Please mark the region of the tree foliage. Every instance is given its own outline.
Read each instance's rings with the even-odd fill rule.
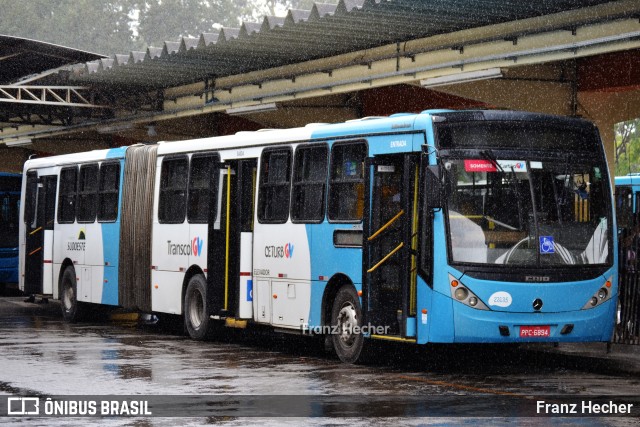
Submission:
[[[625,175],[632,172],[640,172],[640,118],[633,120],[619,123],[615,125],[616,144],[615,159],[616,168],[615,173],[616,176]]]
[[[311,9],[313,0],[0,0],[0,34],[27,38],[108,55],[144,49],[149,46],[162,46],[163,41],[177,41],[182,36],[197,36],[203,32],[211,32],[220,26],[239,27],[242,20],[258,19],[261,15],[282,13],[289,8]],[[324,3],[337,3],[337,0],[323,0]]]
[[[27,38],[99,53],[120,53],[112,50],[135,46],[135,41],[129,24],[131,20],[129,14],[136,2],[129,0],[115,0],[107,1],[85,0],[0,0],[0,34]]]

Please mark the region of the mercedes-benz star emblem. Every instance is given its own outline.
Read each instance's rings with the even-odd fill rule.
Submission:
[[[534,310],[538,311],[542,308],[543,304],[543,302],[540,298],[536,298],[533,302],[533,306]]]

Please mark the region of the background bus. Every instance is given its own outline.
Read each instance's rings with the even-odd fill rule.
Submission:
[[[615,188],[616,214],[620,247],[620,290],[618,324],[616,331],[615,342],[630,344],[640,344],[640,285],[638,281],[638,274],[640,267],[638,256],[640,249],[640,219],[638,215],[638,208],[640,200],[640,174],[632,173],[627,175],[615,177]]]
[[[0,172],[0,285],[5,290],[8,286],[17,290],[18,286],[18,259],[19,251],[18,247],[19,225],[20,193],[22,177],[21,174],[8,173]]]
[[[65,318],[74,322],[91,303],[183,316],[187,332],[195,339],[206,339],[224,326],[262,325],[281,331],[324,335],[343,362],[356,362],[372,338],[414,343],[608,341],[613,329],[617,292],[617,247],[612,196],[604,153],[597,129],[588,121],[519,112],[491,111],[435,111],[292,129],[240,133],[230,136],[136,146],[31,160],[25,164],[21,269],[25,272],[21,287],[61,299]]]

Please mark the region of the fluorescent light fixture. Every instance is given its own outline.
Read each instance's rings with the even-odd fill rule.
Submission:
[[[126,123],[118,123],[100,126],[96,127],[97,132],[101,134],[109,134],[116,133],[133,129],[134,126],[133,123],[129,123],[125,122]]]
[[[428,78],[420,81],[420,84],[424,87],[434,87],[460,83],[470,82],[491,79],[504,77],[500,68],[490,68],[490,69],[467,72],[463,72],[440,77]]]
[[[11,141],[6,141],[5,144],[6,146],[11,147],[27,146],[32,145],[32,139],[28,138],[24,138],[22,139],[18,139]]]
[[[267,103],[265,104],[261,104],[246,106],[242,107],[230,108],[226,110],[226,114],[233,115],[240,115],[256,113],[277,110],[277,106],[276,103]]]

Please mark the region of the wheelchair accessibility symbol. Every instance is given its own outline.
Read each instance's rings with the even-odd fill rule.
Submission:
[[[554,243],[553,236],[541,236],[539,237],[540,243],[540,253],[543,254],[551,254],[555,253],[555,248]]]

